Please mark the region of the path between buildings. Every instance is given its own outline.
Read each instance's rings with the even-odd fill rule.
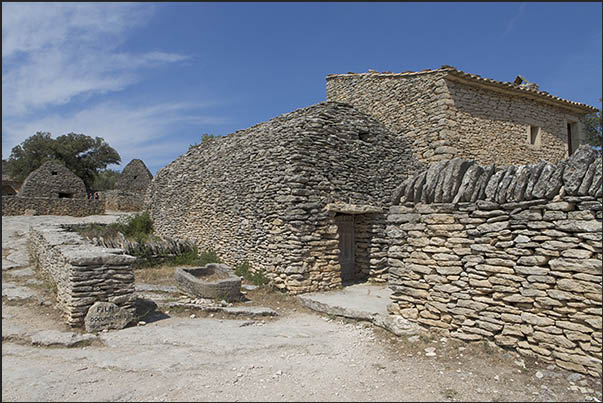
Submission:
[[[193,316],[192,312],[184,312],[179,316],[165,312],[160,318],[145,325],[93,335],[69,328],[60,319],[41,283],[27,261],[25,236],[29,225],[39,223],[112,221],[117,217],[104,216],[81,218],[47,217],[3,217],[2,380],[2,401],[368,401],[571,401],[600,399],[601,380],[586,377],[483,344],[469,344],[420,331],[415,335],[397,337],[369,323],[335,318],[308,310],[293,297],[279,296],[272,306],[280,315],[271,319],[230,319]],[[361,312],[384,313],[383,296],[372,299],[362,293],[363,287],[354,287],[320,297],[316,300]],[[351,294],[359,297],[353,305],[346,300]]]

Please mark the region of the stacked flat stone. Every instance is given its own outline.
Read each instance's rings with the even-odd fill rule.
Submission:
[[[385,129],[380,123],[346,104],[327,102],[294,111],[248,129],[206,141],[193,148],[157,173],[147,191],[146,204],[153,220],[155,233],[161,236],[194,241],[199,250],[214,249],[223,262],[233,267],[245,261],[249,262],[254,270],[263,270],[276,287],[296,293],[332,288],[341,285],[337,226],[335,220],[336,211],[325,208],[330,203],[345,203],[361,206],[386,207],[399,177],[406,177],[422,167],[413,157],[408,142]],[[358,278],[384,281],[387,275],[386,262],[385,213],[360,211],[355,215],[356,251]]]
[[[141,159],[133,159],[125,166],[115,184],[115,189],[127,192],[138,193],[144,195],[153,177],[151,173]]]
[[[567,128],[568,120],[579,122],[585,114],[595,112],[596,108],[550,99],[536,98],[528,91],[516,89],[510,86],[504,90],[484,79],[473,79],[471,75],[463,74],[448,66],[444,66],[440,69],[392,74],[384,73],[335,74],[327,76],[327,100],[349,103],[359,110],[376,118],[392,131],[411,140],[415,157],[426,163],[448,160],[456,157],[475,160],[482,164],[526,164],[541,160],[557,162],[565,158],[567,147]],[[529,144],[530,126],[540,127],[540,144]]]
[[[106,211],[128,211],[132,212],[136,211],[140,211],[144,209],[144,193],[136,192],[131,192],[123,190],[117,190],[115,189],[106,191],[98,192],[100,201],[101,199],[104,203],[104,207]]]
[[[544,161],[534,164],[522,166],[509,166],[497,171],[494,164],[483,168],[475,162],[457,158],[432,164],[428,170],[407,179],[395,190],[393,203],[448,203],[471,202],[482,200],[504,203],[538,199],[552,199],[558,195],[601,197],[603,193],[602,170],[602,160],[589,145],[583,145],[567,160],[555,165]]]
[[[100,199],[104,201],[105,209],[113,211],[141,211],[144,207],[144,196],[153,177],[151,173],[141,159],[132,159],[125,167],[116,182],[115,189],[107,191],[99,192]]]
[[[569,159],[557,165],[539,164],[504,169],[493,174],[485,167],[472,183],[474,189],[466,192],[462,189],[465,177],[476,177],[469,171],[477,165],[462,161],[453,162],[439,173],[427,173],[430,182],[420,187],[422,173],[407,181],[400,204],[390,207],[387,231],[391,244],[388,251],[389,285],[394,291],[389,311],[432,329],[439,329],[451,336],[468,341],[489,339],[502,346],[513,348],[522,353],[555,363],[565,369],[600,376],[602,372],[602,230],[601,163],[588,148],[581,148]],[[435,191],[428,185],[436,181]]]
[[[87,199],[87,192],[84,182],[64,165],[55,161],[48,161],[37,169],[31,172],[25,180],[18,194],[20,197],[49,198],[59,198],[59,193],[69,194],[69,198],[80,199]]]
[[[105,210],[104,202],[100,200],[58,198],[48,198],[9,196],[2,196],[2,215],[6,216],[25,215],[54,215],[80,217],[94,215],[104,214]]]
[[[133,316],[135,312],[135,296],[133,264],[135,260],[134,256],[125,255],[121,249],[109,249],[92,245],[77,234],[57,225],[42,225],[31,228],[29,234],[29,248],[31,258],[37,268],[51,277],[56,284],[57,292],[57,302],[68,324],[74,327],[83,326],[85,317],[90,307],[96,302],[107,302],[115,304]]]

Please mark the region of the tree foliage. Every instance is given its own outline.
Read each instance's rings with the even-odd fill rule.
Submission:
[[[108,169],[100,171],[96,174],[93,183],[92,181],[91,189],[95,191],[101,191],[110,190],[114,189],[116,182],[120,175],[120,173],[118,170]]]
[[[593,146],[598,147],[600,151],[601,149],[603,138],[602,124],[601,107],[597,112],[586,115],[584,119],[585,135],[585,139],[587,143]],[[600,98],[600,102],[603,102],[603,98]]]
[[[100,137],[93,138],[83,134],[69,133],[53,139],[49,132],[38,132],[21,143],[14,147],[8,160],[7,169],[9,174],[18,180],[23,180],[34,170],[38,168],[47,161],[54,160],[62,163],[84,181],[87,188],[91,189],[94,180],[100,170],[104,169],[110,164],[120,163],[121,159],[117,151],[110,146]]]

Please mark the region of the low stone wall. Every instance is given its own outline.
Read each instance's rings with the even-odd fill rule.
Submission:
[[[38,269],[50,276],[56,284],[58,305],[65,317],[67,323],[71,326],[82,326],[86,315],[90,307],[96,302],[108,302],[113,303],[134,315],[135,311],[134,277],[133,266],[136,257],[122,254],[122,249],[111,249],[93,246],[77,234],[57,225],[31,227],[29,235],[29,250],[32,261]]]
[[[390,207],[387,231],[390,241],[388,253],[389,285],[394,290],[388,311],[431,328],[438,328],[451,336],[469,341],[489,339],[502,346],[514,348],[521,353],[538,357],[567,369],[596,376],[602,374],[602,231],[601,160],[592,158],[592,151],[582,147],[573,157],[557,166],[543,165],[510,167],[498,172],[469,164],[462,170],[463,161],[453,163],[426,181],[429,171],[408,180],[398,193],[400,204]]]
[[[55,215],[81,217],[84,216],[104,214],[104,202],[97,200],[81,199],[59,198],[34,198],[14,196],[2,196],[2,216],[25,215]]]
[[[105,210],[118,211],[142,211],[144,207],[144,194],[134,193],[117,190],[112,190],[108,191],[98,192],[100,200],[104,201],[104,206]]]

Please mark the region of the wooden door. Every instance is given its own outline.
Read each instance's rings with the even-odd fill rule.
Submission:
[[[355,244],[354,221],[354,215],[340,215],[335,217],[338,226],[339,242],[339,247],[340,251],[339,258],[341,269],[341,274],[342,282],[348,282],[354,279],[355,267]]]

